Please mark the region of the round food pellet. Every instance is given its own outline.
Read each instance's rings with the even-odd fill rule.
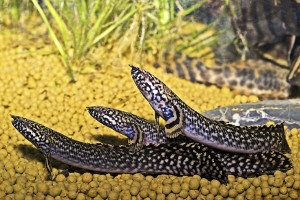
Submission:
[[[147,189],[143,189],[139,192],[139,196],[142,198],[144,198],[148,197],[148,190]]]
[[[40,192],[46,195],[47,193],[48,195],[49,189],[48,185],[44,182],[42,182],[37,184],[37,188],[38,192]]]
[[[93,177],[91,173],[84,173],[82,176],[82,181],[85,183],[90,183],[92,181]]]
[[[25,186],[18,183],[17,182],[14,186],[13,184],[13,188],[15,193],[18,192],[19,192],[24,189]],[[1,178],[0,177],[0,179],[1,179]]]
[[[15,171],[20,174],[24,173],[25,169],[22,165],[18,165],[16,166],[15,167]]]
[[[292,176],[288,176],[286,177],[285,178],[285,186],[288,187],[292,187],[294,183],[295,180],[294,179]]]
[[[19,192],[15,194],[15,199],[13,200],[24,200],[25,198],[25,193],[24,193]]]
[[[67,178],[62,174],[60,174],[56,176],[55,180],[58,182],[62,182]]]
[[[139,188],[135,186],[132,186],[130,189],[130,191],[131,195],[136,196],[139,192]]]
[[[279,192],[282,194],[287,194],[288,190],[286,186],[283,186],[279,188]]]
[[[209,194],[206,196],[206,200],[214,200],[215,198],[213,194]]]
[[[86,198],[84,194],[82,193],[78,193],[77,198],[76,200],[85,200]]]
[[[179,196],[185,199],[185,197],[186,199],[189,194],[187,190],[181,190],[179,194]]]
[[[243,184],[238,184],[235,188],[238,193],[240,194],[244,192],[244,189]]]
[[[94,188],[92,188],[88,191],[87,196],[88,196],[92,198],[96,197],[97,195],[97,190]]]
[[[156,193],[153,191],[149,190],[148,193],[148,195],[151,200],[155,200],[156,198]]]
[[[173,183],[172,185],[172,189],[171,189],[173,193],[178,194],[181,190],[180,184],[178,183]]]
[[[77,177],[75,175],[71,174],[67,177],[67,181],[70,183],[75,183],[77,181]]]
[[[166,199],[169,200],[176,200],[176,195],[172,193],[170,193],[167,197]]]
[[[300,189],[300,180],[296,180],[293,185],[293,189],[298,190]]]
[[[79,190],[81,191],[79,192],[86,193],[91,189],[89,188],[91,188],[89,184],[85,183],[82,183],[80,186]]]
[[[262,188],[262,195],[264,196],[268,196],[266,195],[270,194],[270,188],[268,187],[264,187],[266,188]]]
[[[209,181],[207,179],[203,178],[200,180],[200,184],[202,188],[203,187],[209,184]]]
[[[52,197],[56,197],[56,196],[60,195],[61,191],[62,191],[61,187],[57,186],[53,186],[49,188],[49,193]]]
[[[191,190],[190,189],[189,194],[192,199],[196,199],[199,195],[199,190]]]
[[[275,187],[272,187],[270,193],[271,191],[271,195],[276,196],[279,194],[279,188]]]
[[[228,192],[229,193],[227,188],[225,188],[227,187],[222,185],[219,190],[220,195],[225,198],[226,197],[228,196]]]
[[[252,184],[253,186],[258,187],[260,186],[261,182],[259,178],[254,178]]]
[[[215,197],[217,195],[219,191],[218,190],[216,187],[211,187],[210,192],[211,195],[212,193]]]
[[[181,185],[181,189],[184,190],[189,190],[189,184],[187,183],[182,183]]]
[[[202,187],[200,188],[201,194],[203,194],[205,196],[209,194],[209,190],[208,187]]]
[[[274,183],[272,185],[276,187],[281,187],[283,185],[284,181],[282,178],[276,178],[275,180],[274,178]]]
[[[77,193],[78,187],[76,183],[69,183],[67,187],[69,191],[76,191]]]
[[[218,180],[212,180],[211,182],[211,186],[214,187],[219,188],[221,184]]]
[[[199,179],[195,178],[191,178],[190,182],[189,183],[189,187],[191,190],[195,190],[199,189],[200,184]]]
[[[238,195],[237,195],[235,199],[238,200],[244,200],[244,196],[240,194]]]
[[[141,174],[139,173],[135,174],[132,176],[133,181],[134,180],[140,182],[143,180],[144,180],[145,177]]]
[[[97,188],[97,191],[101,197],[101,198],[106,199],[108,197],[108,193],[106,189],[102,188]]]
[[[233,189],[230,189],[229,192],[229,197],[234,198],[238,195],[238,194],[237,190]]]
[[[165,184],[162,189],[163,194],[168,195],[171,191],[172,188],[170,184]]]
[[[122,189],[120,185],[114,185],[112,188],[113,191],[120,192],[122,191]]]
[[[13,192],[13,187],[11,185],[7,185],[5,188],[5,192],[8,194],[14,193]]]
[[[69,191],[68,193],[68,197],[71,199],[76,199],[77,197],[77,192],[75,191]]]
[[[161,194],[157,194],[157,200],[165,200],[166,199],[165,194],[159,193]]]
[[[293,199],[298,199],[299,196],[297,191],[295,190],[290,190],[288,193],[289,197]]]
[[[111,191],[108,196],[108,199],[113,200],[118,200],[119,196],[119,193],[114,191]]]
[[[243,180],[242,184],[243,184],[244,189],[247,190],[251,185],[250,181],[248,180]]]
[[[109,192],[112,188],[112,185],[109,183],[107,182],[103,184],[102,187],[102,188],[108,190]]]

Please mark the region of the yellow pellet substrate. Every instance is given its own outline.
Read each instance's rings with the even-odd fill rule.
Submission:
[[[38,53],[56,49],[52,46],[48,45],[38,40],[30,43],[29,47],[25,45],[29,37],[24,34],[0,34],[0,41],[0,163],[0,200],[14,199],[19,200],[44,199],[48,200],[55,199],[168,199],[287,199],[299,199],[300,181],[300,153],[299,149],[300,135],[296,129],[291,130],[287,135],[292,152],[290,156],[293,160],[294,168],[285,173],[278,171],[273,175],[264,175],[259,177],[246,179],[229,175],[229,182],[226,186],[216,180],[210,181],[199,176],[189,176],[180,177],[169,175],[154,176],[138,174],[124,174],[116,175],[96,173],[72,167],[57,161],[53,162],[53,173],[58,175],[55,181],[50,181],[44,165],[43,155],[19,133],[15,130],[11,124],[10,114],[22,116],[35,121],[75,139],[81,141],[95,143],[100,141],[110,143],[118,138],[119,144],[125,144],[127,139],[96,122],[86,111],[86,106],[107,106],[133,113],[149,120],[154,120],[154,113],[144,98],[138,91],[130,75],[130,69],[127,62],[119,62],[118,65],[103,68],[82,74],[76,74],[77,83],[71,83],[59,55]],[[194,84],[169,75],[164,74],[160,71],[145,65],[145,68],[162,80],[189,105],[200,112],[206,111],[221,106],[258,101],[258,97],[236,95],[226,88],[220,89],[214,86],[209,87],[199,84]],[[58,173],[69,168],[69,177]]]

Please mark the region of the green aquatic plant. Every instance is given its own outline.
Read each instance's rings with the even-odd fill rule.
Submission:
[[[183,52],[188,55],[198,51],[208,46],[215,44],[215,38],[220,35],[221,31],[217,31],[212,34],[208,32],[214,29],[219,22],[219,19],[217,19],[213,22],[197,30],[193,29],[189,29],[189,34],[183,35],[180,30],[185,29],[190,24],[195,24],[191,19],[190,15],[191,15],[204,4],[208,2],[208,0],[195,1],[190,7],[184,8],[179,2],[181,1],[175,1],[173,0],[167,1],[156,0],[154,3],[155,9],[151,12],[146,12],[145,14],[148,18],[148,27],[156,27],[149,30],[146,37],[145,42],[146,43],[145,48],[151,48],[153,42],[160,41],[158,47],[163,48],[170,49],[170,45],[172,50]]]
[[[20,23],[22,16],[25,12],[27,17],[26,16],[25,22],[27,22],[29,21],[31,16],[34,11],[34,8],[30,1],[31,0],[22,0],[24,1],[16,0],[0,0],[0,12],[2,16],[0,19],[0,23],[3,24],[4,24],[3,19],[4,19],[4,15],[5,13],[7,18],[8,17],[13,28],[21,24]]]
[[[134,15],[136,9],[133,4],[127,4],[129,1],[118,1],[114,0],[108,1],[101,0],[95,1],[83,1],[77,0],[72,2],[68,1],[54,1],[44,0],[48,12],[46,15],[46,10],[41,8],[37,0],[32,0],[33,3],[42,17],[49,31],[50,35],[58,49],[67,67],[69,73],[73,81],[75,81],[70,63],[73,63],[77,60],[85,56],[90,49],[92,47],[98,43],[104,38]],[[50,23],[50,19],[56,23],[56,27]],[[57,31],[53,29],[57,27]]]
[[[208,32],[214,28],[218,21],[216,21],[200,29],[194,30],[189,30],[188,34],[182,35],[181,30],[186,29],[187,26],[194,23],[189,16],[209,0],[196,1],[189,6],[183,6],[179,4],[183,1],[167,0],[169,1],[161,0],[148,1],[142,0],[77,0],[72,1],[62,0],[45,0],[41,1],[35,0],[14,1],[0,0],[0,11],[8,14],[15,24],[21,24],[20,18],[26,11],[26,6],[30,8],[30,13],[37,12],[46,26],[49,34],[62,58],[72,81],[75,81],[74,72],[74,67],[82,64],[85,59],[92,65],[96,64],[92,61],[102,59],[98,56],[90,60],[87,58],[90,52],[94,51],[100,46],[105,48],[104,52],[121,56],[129,52],[132,54],[138,50],[140,56],[145,52],[151,52],[154,47],[160,50],[167,49],[171,46],[175,51],[182,51],[187,54],[193,53],[213,44],[217,33],[212,34]]]

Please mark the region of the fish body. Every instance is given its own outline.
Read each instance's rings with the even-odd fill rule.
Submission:
[[[290,149],[286,141],[283,123],[269,126],[235,126],[222,121],[215,121],[204,116],[194,110],[186,104],[171,90],[162,82],[153,75],[146,71],[133,66],[131,66],[131,73],[135,84],[154,110],[156,114],[166,121],[165,130],[166,128],[166,136],[170,138],[174,138],[181,134],[193,140],[214,148],[225,151],[239,153],[254,153],[273,150],[282,152],[283,153],[290,153]]]
[[[144,145],[140,152],[131,153],[129,146],[114,146],[106,144],[93,144],[80,142],[75,140],[33,121],[17,116],[12,116],[13,119],[12,124],[19,132],[45,155],[47,164],[48,155],[55,159],[68,164],[74,166],[90,170],[111,173],[136,173],[159,174],[164,173],[178,175],[200,175],[209,179],[217,179],[224,183],[228,180],[223,166],[216,154],[209,148],[196,143],[170,143],[155,145],[154,144]]]
[[[161,144],[175,142],[193,142],[188,138],[183,136],[175,138],[168,138],[165,133],[164,128],[159,126],[159,130],[157,133],[157,128],[155,124],[133,114],[128,112],[122,111],[112,108],[101,106],[94,106],[90,107],[86,107],[90,115],[99,122],[104,125],[125,136],[129,139],[130,143],[138,142],[134,139],[137,138],[137,132],[141,129],[144,139],[142,144]],[[136,129],[136,125],[140,127],[140,129]]]
[[[271,151],[263,152],[252,154],[247,154],[233,153],[216,150],[211,148],[210,151],[219,158],[219,162],[220,162],[224,165],[224,169],[227,174],[244,177],[251,177],[260,175],[273,173],[277,170],[286,171],[292,167],[290,159],[283,154],[279,152]],[[110,124],[103,124],[113,129],[129,138],[140,133],[136,132],[131,132],[132,124],[137,122],[137,123],[144,135],[144,144],[147,145],[155,143],[156,144],[177,142],[178,143],[182,142],[184,138],[180,140],[171,140],[167,138],[164,129],[161,128],[159,134],[165,139],[161,140],[154,141],[152,135],[157,135],[156,129],[156,125],[148,121],[130,113],[111,108],[104,107],[100,106],[96,106],[92,107],[88,107],[89,113],[98,121],[102,123],[104,119],[113,118],[114,122]],[[202,148],[206,148],[203,144],[197,143]],[[121,122],[125,119],[127,121],[133,123],[125,123]],[[121,129],[116,127],[120,127],[121,124],[122,128],[122,132],[119,132]],[[191,139],[185,137],[186,141],[188,141]]]
[[[288,98],[291,92],[291,87],[286,78],[289,74],[289,70],[278,66],[271,63],[260,60],[248,60],[242,63],[221,64],[217,66],[209,67],[202,63],[199,59],[190,57],[179,52],[164,52],[158,62],[154,63],[154,67],[163,69],[166,73],[170,73],[181,78],[194,82],[212,84],[222,87],[224,86],[245,94],[254,94],[266,98]]]

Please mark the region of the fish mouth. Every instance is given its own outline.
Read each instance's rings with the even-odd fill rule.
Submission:
[[[19,131],[21,131],[22,125],[24,128],[24,122],[26,121],[22,120],[22,119],[20,116],[16,116],[11,114],[10,116],[11,116],[13,120],[11,122],[14,127]]]
[[[17,116],[10,114],[10,115],[13,119],[13,121],[21,119],[19,118],[21,117]]]
[[[92,106],[90,107],[86,107],[87,111],[88,109],[89,114],[93,116],[94,112],[101,113],[102,111],[101,107],[96,106]]]

